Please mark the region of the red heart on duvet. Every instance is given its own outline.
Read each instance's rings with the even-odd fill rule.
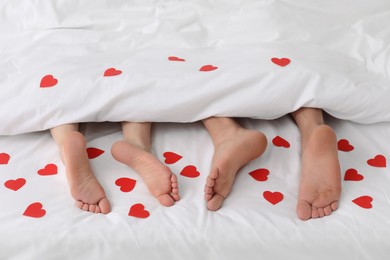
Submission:
[[[47,164],[45,167],[39,170],[38,169],[38,174],[44,176],[50,175],[54,175],[57,174],[57,166],[54,164]]]
[[[185,166],[181,172],[180,175],[191,178],[195,178],[199,176],[200,174],[197,170],[197,168],[196,167],[192,165],[187,165],[189,166]]]
[[[350,151],[354,150],[354,146],[350,145],[349,141],[345,139],[340,139],[338,142],[338,150],[346,152],[350,152]]]
[[[363,208],[367,209],[372,208],[372,204],[373,198],[369,196],[363,196],[359,197],[351,201],[353,202],[357,205]]]
[[[360,181],[364,179],[364,176],[358,173],[359,172],[355,169],[351,168],[352,169],[348,169],[345,173],[344,180],[347,181]]]
[[[119,189],[123,192],[129,192],[133,190],[135,186],[136,182],[136,180],[129,178],[124,177],[116,180],[115,184],[121,188]]]
[[[123,72],[120,70],[118,70],[114,68],[111,68],[107,69],[104,73],[104,77],[107,77],[119,75]]]
[[[204,65],[206,66],[202,66],[199,70],[200,71],[207,72],[212,71],[218,69],[218,67],[211,65]]]
[[[284,196],[283,195],[282,193],[278,192],[265,191],[263,194],[263,197],[269,202],[274,205],[275,205],[281,201],[282,201]]]
[[[290,65],[291,60],[287,58],[272,58],[271,61],[275,64],[282,67],[287,66],[289,63]]]
[[[4,186],[9,189],[16,191],[18,190],[25,185],[26,181],[24,178],[19,178],[15,180],[9,180],[4,183]]]
[[[40,84],[40,88],[46,88],[55,86],[58,82],[58,80],[52,75],[48,75],[44,76],[41,80]]]
[[[128,215],[131,216],[139,218],[146,218],[150,216],[150,213],[146,210],[145,209],[144,205],[140,203],[132,205],[129,211]]]
[[[170,61],[174,61],[183,62],[185,61],[185,59],[174,56],[172,56],[168,57],[169,62]]]
[[[10,159],[10,155],[6,153],[0,153],[0,165],[3,164],[8,164],[8,163]]]
[[[386,167],[386,158],[382,155],[377,155],[373,158],[368,160],[367,162],[370,166],[377,167]]]
[[[23,215],[31,217],[38,218],[42,217],[46,214],[46,210],[44,209],[42,204],[38,202],[36,202],[31,204],[26,208],[26,209],[23,214]]]
[[[252,171],[248,174],[251,175],[255,180],[260,181],[264,181],[268,180],[269,171],[268,169],[260,168],[262,169],[257,169],[253,171]]]
[[[93,159],[99,156],[104,153],[104,151],[100,149],[92,147],[88,148],[87,147],[86,151],[89,159]]]
[[[290,147],[290,143],[286,140],[279,136],[276,136],[272,141],[272,142],[275,146],[280,147],[288,148]]]
[[[182,157],[182,156],[173,152],[165,152],[163,155],[165,159],[164,163],[165,162],[167,164],[171,164],[175,163],[181,159]]]

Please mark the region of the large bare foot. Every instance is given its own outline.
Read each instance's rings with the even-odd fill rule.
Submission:
[[[267,140],[264,134],[257,131],[239,128],[219,143],[215,145],[215,150],[212,162],[211,171],[206,181],[205,190],[205,199],[207,202],[207,208],[212,211],[218,210],[222,205],[224,200],[230,192],[235,179],[235,177],[240,168],[247,164],[247,163],[263,154],[267,146]]]
[[[330,215],[338,207],[338,203],[341,193],[340,167],[338,158],[337,139],[333,130],[329,127],[325,125],[319,125],[312,133],[302,153],[302,170],[301,179],[298,197],[297,210],[297,214],[300,219],[305,220],[312,218],[316,218]]]
[[[61,153],[66,169],[66,173],[71,193],[76,202],[76,206],[83,210],[98,213],[109,213],[111,210],[110,204],[102,187],[91,170],[88,157],[86,151],[86,142],[82,134],[76,131],[75,131],[68,134],[64,141]]]
[[[141,177],[147,186],[152,195],[157,198],[162,205],[167,206],[171,206],[180,199],[179,195],[177,177],[170,170],[170,169],[161,162],[152,154],[137,146],[125,141],[117,141],[112,147],[111,151],[114,158],[118,161],[130,167],[140,174]]]

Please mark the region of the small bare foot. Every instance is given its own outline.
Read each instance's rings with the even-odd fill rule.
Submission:
[[[72,196],[76,201],[76,206],[83,210],[98,213],[109,213],[111,210],[110,204],[105,194],[104,190],[96,178],[91,169],[90,166],[86,151],[86,142],[82,134],[76,131],[68,134],[64,141],[61,153],[66,169],[66,173]]]
[[[170,170],[170,169],[166,166],[150,153],[126,141],[117,141],[112,147],[111,151],[114,158],[118,161],[130,167],[140,174],[141,177],[147,186],[152,195],[157,198],[162,205],[167,206],[171,206],[180,199],[177,178]]]
[[[302,154],[302,172],[297,205],[297,214],[300,219],[305,220],[327,216],[337,209],[339,200],[341,193],[340,167],[338,158],[337,141],[334,131],[329,127],[325,125],[320,125],[311,134]]]
[[[206,181],[205,190],[205,199],[207,202],[207,208],[212,211],[218,210],[222,205],[224,200],[230,192],[235,179],[235,177],[240,168],[247,164],[247,163],[263,154],[267,146],[267,140],[264,134],[257,131],[239,128],[219,143],[215,144],[215,150],[212,162],[211,171]]]

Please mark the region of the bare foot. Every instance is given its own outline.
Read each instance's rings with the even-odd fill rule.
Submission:
[[[239,128],[235,132],[228,136],[219,143],[215,145],[215,150],[212,162],[211,171],[206,181],[205,190],[205,199],[207,202],[207,208],[212,211],[218,210],[222,205],[224,200],[230,192],[236,175],[240,168],[242,167],[252,160],[260,156],[265,151],[267,144],[267,140],[264,134],[257,131]]]
[[[167,166],[166,166],[150,153],[126,141],[117,141],[112,147],[111,151],[114,158],[118,161],[130,167],[140,174],[141,177],[154,197],[156,197],[163,206],[171,206],[180,199],[179,195],[177,177],[170,170]]]
[[[311,218],[316,218],[330,215],[338,207],[338,203],[341,193],[340,167],[338,158],[337,141],[334,131],[329,127],[325,125],[320,125],[311,134],[302,154],[302,173],[298,197],[297,212],[298,217],[303,220],[307,220]]]
[[[111,210],[110,204],[102,187],[91,170],[88,157],[86,151],[86,142],[82,134],[76,131],[75,131],[68,134],[63,143],[61,154],[66,168],[66,173],[72,196],[76,201],[76,206],[83,210],[98,213],[109,213]]]

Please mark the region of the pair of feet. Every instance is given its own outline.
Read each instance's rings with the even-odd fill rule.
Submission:
[[[324,125],[320,125],[312,133],[302,153],[302,176],[298,195],[297,212],[299,218],[305,220],[329,215],[337,208],[341,190],[340,172],[337,151],[337,142],[333,130]],[[219,209],[230,192],[237,172],[250,161],[258,157],[265,151],[267,144],[265,136],[261,132],[239,128],[230,136],[219,143],[215,144],[215,150],[210,173],[206,180],[205,191],[205,198],[208,209],[214,211]],[[63,144],[62,154],[72,195],[76,201],[76,205],[83,210],[98,213],[109,213],[111,209],[110,204],[102,187],[91,170],[85,150],[86,145],[84,137],[79,132],[72,132]],[[143,149],[124,141],[119,141],[112,146],[112,154],[115,159],[127,165],[138,172],[154,197],[164,206],[171,206],[180,199],[178,187],[177,178],[168,168],[151,154]]]

